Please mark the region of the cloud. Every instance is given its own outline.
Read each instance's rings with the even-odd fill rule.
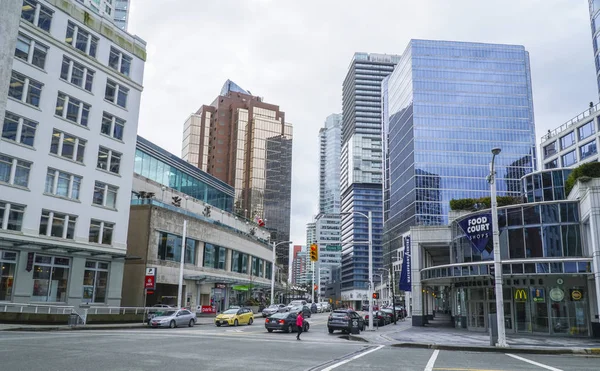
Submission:
[[[329,114],[341,111],[342,85],[352,54],[358,52],[401,54],[411,38],[418,38],[515,44],[524,45],[530,53],[531,59],[537,138],[585,110],[590,101],[597,102],[597,95],[587,2],[566,0],[487,0],[421,0],[355,1],[228,0],[212,1],[154,0],[133,2],[129,31],[148,41],[148,57],[140,115],[139,134],[176,154],[180,154],[183,123],[188,115],[215,98],[224,81],[229,78],[254,94],[264,97],[267,102],[279,105],[294,126],[294,145],[291,236],[295,244],[305,243],[305,227],[317,210],[318,196],[318,131]]]

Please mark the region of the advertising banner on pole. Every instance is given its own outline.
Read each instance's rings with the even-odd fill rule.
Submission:
[[[146,272],[145,279],[144,288],[147,290],[155,290],[156,288],[156,268],[146,268]]]
[[[458,223],[466,234],[467,238],[471,241],[472,246],[480,252],[484,251],[489,240],[492,236],[492,216],[489,212],[484,214],[480,214],[464,219]]]
[[[399,289],[408,292],[410,292],[412,288],[411,281],[411,237],[407,235],[404,239],[404,252],[401,272],[399,284]]]

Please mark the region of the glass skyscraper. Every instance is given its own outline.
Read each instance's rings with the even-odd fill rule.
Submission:
[[[342,143],[340,167],[341,219],[342,265],[341,276],[342,300],[359,308],[362,300],[367,300],[369,276],[368,265],[368,220],[358,213],[367,214],[370,210],[373,214],[372,220],[373,242],[373,263],[374,273],[381,265],[382,253],[381,240],[383,229],[382,178],[381,99],[381,81],[391,73],[400,56],[379,54],[356,53],[353,57],[343,84],[342,105],[342,120],[341,135]]]
[[[386,187],[389,197],[386,201],[385,252],[392,252],[401,247],[401,235],[414,225],[448,225],[449,200],[490,196],[489,185],[486,181],[493,147],[502,147],[502,152],[496,159],[498,195],[520,195],[520,178],[536,169],[535,135],[529,55],[523,46],[441,41],[412,40],[392,73],[383,85],[382,95],[385,108],[383,137],[386,141]]]
[[[340,212],[340,167],[341,145],[341,126],[342,114],[331,114],[326,119],[324,127],[319,130],[320,151],[319,197],[319,212],[328,214]]]

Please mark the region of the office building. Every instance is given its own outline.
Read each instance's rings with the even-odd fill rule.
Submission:
[[[228,79],[224,85],[218,97],[209,105],[204,105],[187,119],[184,125],[182,158],[218,179],[234,187],[235,192],[234,205],[234,213],[251,221],[263,220],[270,231],[272,241],[288,241],[290,232],[291,190],[292,125],[285,122],[285,114],[275,105],[267,103],[260,97],[253,95]],[[287,272],[289,255],[289,249],[279,249],[277,261]]]
[[[324,127],[320,129],[319,134],[320,151],[319,166],[319,212],[330,214],[340,212],[340,168],[341,146],[341,126],[342,114],[331,114],[326,119]]]
[[[523,46],[443,41],[411,40],[384,88],[383,95],[386,108],[384,128],[389,159],[385,173],[389,178],[389,200],[386,204],[386,226],[385,247],[386,257],[392,260],[402,246],[402,236],[411,226],[448,225],[449,200],[489,196],[489,185],[485,180],[488,174],[492,148],[502,147],[501,155],[496,158],[498,196],[520,196],[520,178],[536,169],[535,133],[529,59],[529,55]]]
[[[3,266],[0,288],[0,301],[23,303],[59,303],[74,306],[81,304],[120,306],[123,271],[127,248],[129,201],[132,184],[137,128],[145,59],[145,41],[120,29],[110,21],[88,12],[86,7],[73,0],[54,1],[24,0],[19,8],[20,22],[10,35],[4,34],[1,38],[12,37],[11,59],[2,58],[1,71],[9,71],[9,81],[0,81],[6,94],[0,100],[6,102],[6,109],[0,113],[2,119],[0,149],[0,260]],[[2,13],[0,23],[13,15]]]
[[[312,244],[317,242],[316,233],[316,223],[314,222],[309,222],[311,223],[307,223],[306,230],[306,245],[309,246]]]
[[[600,178],[580,179],[568,193],[565,182],[572,169],[550,169],[531,173],[522,178],[523,203],[498,208],[500,254],[502,258],[504,321],[507,334],[573,337],[600,336],[600,324],[597,319],[600,312],[600,280],[594,274],[600,265],[600,249],[598,238]],[[491,211],[487,209],[474,212],[470,210],[454,210],[449,224],[437,226],[417,226],[410,229],[412,265],[412,325],[419,326],[426,324],[437,312],[450,312],[455,327],[467,331],[489,331],[489,315],[495,316],[495,291],[492,277],[493,257],[493,242],[491,238],[481,244],[482,250],[476,249],[460,224]]]
[[[310,285],[312,281],[312,263],[308,254],[306,246],[302,246],[301,249],[294,254],[292,266],[292,283],[297,286],[304,285]]]
[[[177,305],[179,269],[184,219],[187,223],[183,289],[184,304],[203,312],[219,311],[232,305],[243,305],[250,296],[261,299],[269,297],[272,268],[272,256],[268,230],[249,224],[233,215],[234,188],[193,166],[143,138],[138,137],[135,158],[133,185],[131,197],[131,216],[129,220],[128,254],[142,259],[126,261],[123,288],[123,306],[151,306],[158,303]],[[155,287],[144,301],[144,286],[138,283],[143,282],[148,268],[154,268],[156,274]]]
[[[382,211],[382,162],[381,115],[381,81],[391,73],[400,57],[395,55],[356,53],[352,59],[343,84],[342,99],[342,114],[341,135],[342,143],[340,169],[340,210],[343,214],[341,222],[342,254],[342,301],[359,309],[362,301],[367,300],[369,278],[368,265],[368,222],[366,215],[370,210],[373,214],[372,220],[373,240],[373,265],[375,269],[381,266],[381,238],[383,226]]]
[[[340,230],[341,218],[340,214],[319,214],[316,219],[315,225],[316,239],[319,251],[319,260],[316,265],[315,268],[317,274],[316,281],[319,285],[321,295],[325,297],[326,285],[334,282],[334,270],[341,267],[341,234]]]
[[[573,167],[585,162],[597,162],[599,157],[598,152],[598,143],[600,135],[600,121],[598,117],[600,114],[600,104],[594,105],[590,103],[590,107],[575,117],[564,124],[553,130],[549,130],[541,139],[540,151],[544,170],[565,167]]]
[[[589,0],[589,9],[590,19],[592,38],[594,57],[595,64],[596,70],[596,78],[598,86],[598,92],[600,97],[600,0]]]

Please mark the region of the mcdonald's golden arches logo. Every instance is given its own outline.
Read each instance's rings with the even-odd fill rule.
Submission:
[[[527,300],[527,291],[524,289],[515,289],[515,291],[514,298],[515,302],[526,302]]]

